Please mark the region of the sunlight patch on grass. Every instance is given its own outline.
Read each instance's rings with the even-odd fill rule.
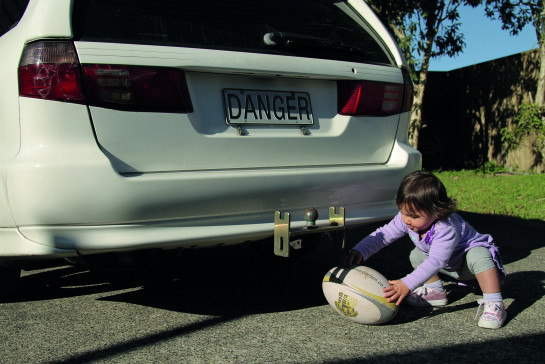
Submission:
[[[495,214],[512,216],[527,219],[534,219],[545,220],[545,174],[503,174],[489,175],[471,171],[444,171],[435,173],[444,184],[450,197],[455,198],[458,203],[458,210],[486,214]]]

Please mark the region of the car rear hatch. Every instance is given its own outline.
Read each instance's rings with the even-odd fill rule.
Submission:
[[[381,164],[388,160],[395,139],[400,113],[409,109],[410,80],[394,63],[388,50],[359,14],[345,2],[308,0],[294,1],[281,0],[266,4],[254,1],[153,1],[94,0],[82,0],[75,3],[73,21],[75,48],[84,73],[83,79],[97,141],[119,173],[134,173],[357,164]]]

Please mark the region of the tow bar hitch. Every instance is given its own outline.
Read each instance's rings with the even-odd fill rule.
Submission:
[[[340,244],[344,249],[345,239],[345,212],[343,207],[339,207],[339,214],[336,213],[335,207],[329,207],[329,226],[317,226],[316,221],[318,217],[318,213],[316,209],[312,208],[306,208],[303,214],[306,222],[306,226],[299,228],[290,228],[290,215],[287,211],[283,219],[279,210],[275,212],[274,232],[274,253],[279,256],[285,257],[289,257],[290,247],[297,249],[301,249],[302,239],[303,236],[311,234],[324,234],[328,235],[331,242],[337,244],[340,240]]]

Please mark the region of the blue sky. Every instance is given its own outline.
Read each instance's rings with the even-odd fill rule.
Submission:
[[[533,26],[526,26],[520,34],[514,37],[507,31],[501,29],[501,22],[497,20],[493,21],[485,17],[483,8],[473,8],[466,7],[461,9],[460,13],[461,17],[461,30],[464,35],[466,46],[463,52],[454,58],[443,57],[431,60],[430,67],[430,71],[447,71],[491,60],[537,48],[538,47],[537,40]]]

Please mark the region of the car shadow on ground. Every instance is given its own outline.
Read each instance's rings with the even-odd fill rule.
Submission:
[[[181,255],[164,260],[154,267],[138,271],[96,271],[84,266],[71,266],[62,261],[50,262],[51,269],[43,269],[23,277],[14,301],[31,301],[103,293],[99,300],[119,301],[182,312],[217,316],[262,313],[294,310],[327,304],[321,289],[321,282],[325,273],[336,264],[345,250],[322,243],[318,248],[307,256],[296,259],[289,259],[262,255],[248,245],[184,251]],[[516,268],[510,272],[503,288],[504,298],[514,298],[507,311],[511,319],[545,295],[543,284],[545,266],[542,259],[538,267],[518,264],[535,250],[545,246],[545,221],[525,220],[505,216],[462,213],[463,217],[480,232],[491,234],[499,247],[505,264]],[[377,270],[390,279],[400,278],[412,269],[407,256],[413,247],[409,239],[403,238],[370,258],[365,264]],[[347,231],[347,248],[351,247],[383,222]],[[449,291],[449,302],[455,303],[474,291],[467,287],[458,287],[452,282],[448,287]],[[391,323],[400,324],[432,313],[425,310],[406,310]],[[458,310],[467,308],[467,304],[455,305],[445,309]],[[129,292],[118,291],[135,288]]]
[[[221,248],[213,251],[198,250],[189,251],[170,265],[162,273],[168,278],[153,281],[143,286],[141,291],[136,291],[105,297],[104,300],[122,301],[181,312],[205,315],[223,316],[288,311],[321,305],[326,302],[321,291],[321,280],[329,264],[315,260],[314,254],[298,259],[288,259],[276,257],[264,257],[246,246]]]
[[[144,269],[119,271],[91,269],[83,265],[71,265],[62,260],[30,265],[20,281],[19,287],[12,301],[34,301],[86,295],[101,294],[100,300],[119,301],[181,312],[217,316],[286,311],[322,305],[326,303],[321,290],[321,281],[326,272],[335,264],[337,258],[332,258],[330,249],[326,246],[321,246],[307,256],[287,259],[273,256],[271,247],[269,254],[257,251],[247,244],[236,246],[184,251],[179,256],[167,257],[154,266]],[[333,249],[340,257],[341,249]]]

